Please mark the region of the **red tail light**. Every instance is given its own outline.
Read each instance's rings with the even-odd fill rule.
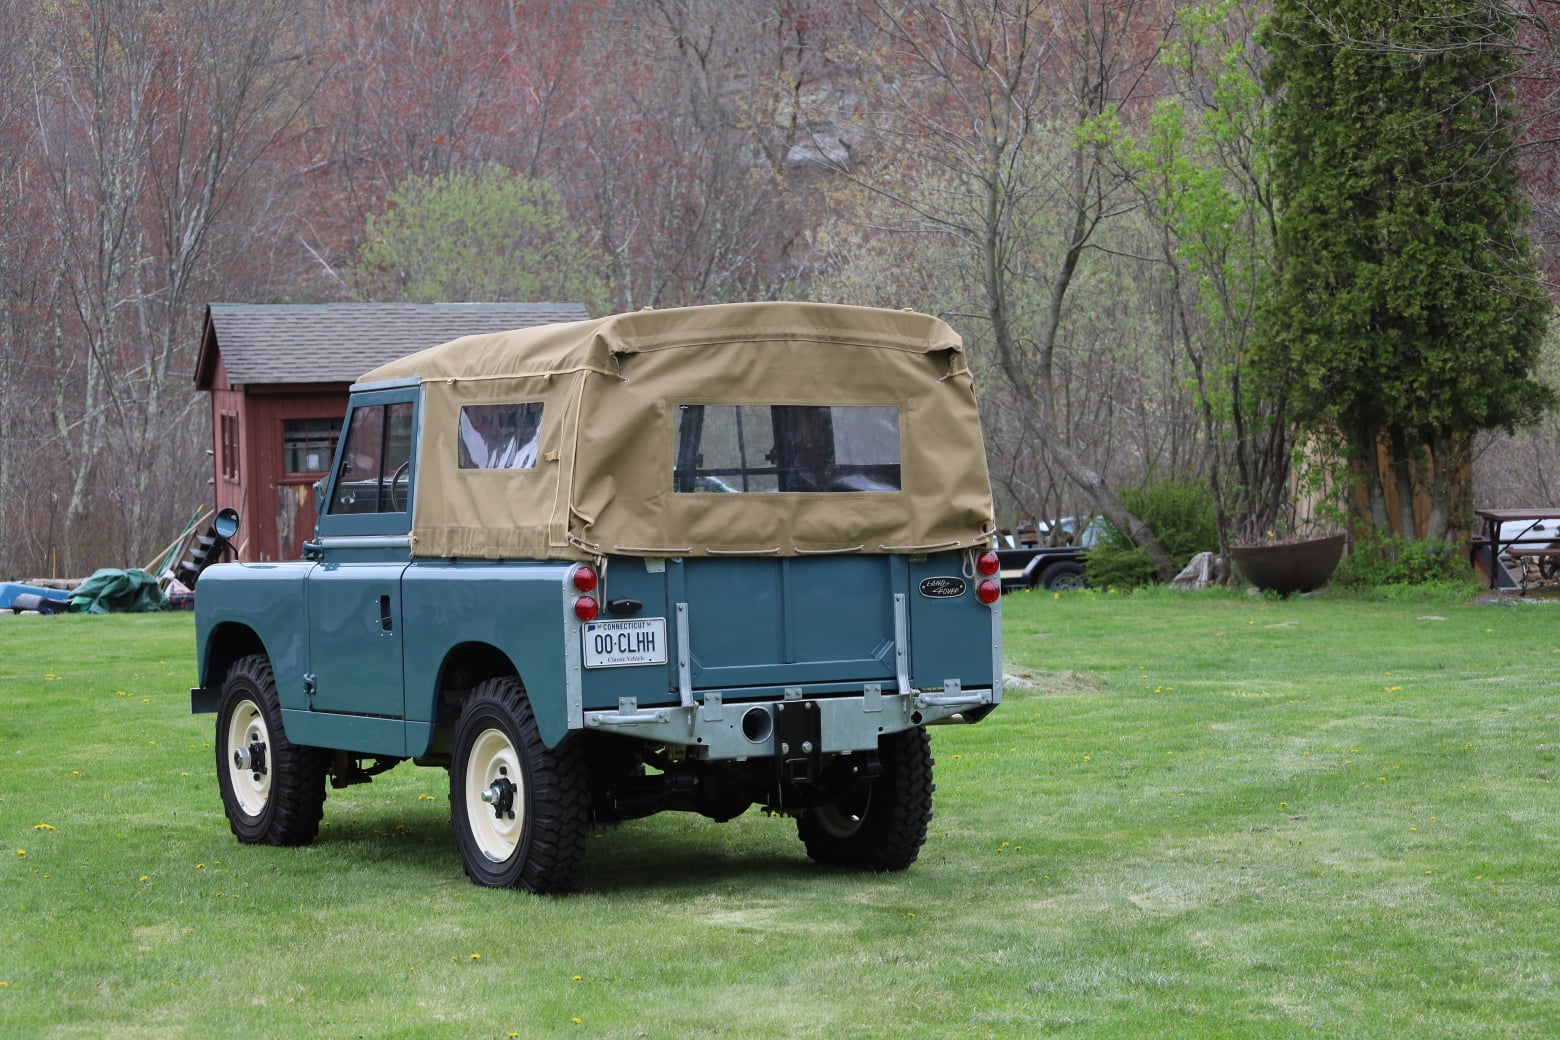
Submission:
[[[575,591],[588,594],[577,596],[573,602],[573,610],[579,621],[588,622],[593,620],[599,615],[599,603],[593,595],[588,595],[597,589],[599,581],[596,571],[590,566],[580,565],[575,568],[570,575],[569,581]]]
[[[997,553],[993,551],[986,551],[976,559],[976,568],[979,574],[986,576],[991,576],[997,574],[1000,568],[1000,560]]]
[[[994,603],[1001,597],[1001,586],[998,580],[988,578],[980,581],[976,587],[976,597],[981,603],[988,604]]]

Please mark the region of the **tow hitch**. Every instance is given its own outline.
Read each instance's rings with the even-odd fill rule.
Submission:
[[[774,738],[782,783],[809,785],[816,782],[822,766],[821,714],[811,701],[793,699],[775,703]]]

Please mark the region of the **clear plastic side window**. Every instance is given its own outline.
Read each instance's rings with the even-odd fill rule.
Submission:
[[[459,417],[458,466],[463,469],[509,470],[534,468],[538,459],[543,406],[540,402],[464,405]]]
[[[901,490],[899,409],[885,406],[681,405],[678,411],[677,447],[672,484],[678,493],[895,492]]]

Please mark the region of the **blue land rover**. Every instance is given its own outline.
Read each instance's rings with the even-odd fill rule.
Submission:
[[[448,769],[455,836],[467,876],[480,885],[559,892],[578,878],[590,826],[678,809],[725,821],[756,805],[794,818],[807,854],[820,863],[891,872],[911,865],[925,840],[934,790],[928,724],[979,721],[1001,701],[998,563],[992,545],[992,504],[972,383],[959,337],[940,320],[910,312],[796,303],[757,303],[651,311],[452,341],[369,372],[355,385],[313,541],[300,562],[216,565],[201,576],[196,599],[199,678],[191,708],[216,714],[216,769],[225,812],[240,842],[303,845],[317,836],[328,785],[359,784],[402,761]]]

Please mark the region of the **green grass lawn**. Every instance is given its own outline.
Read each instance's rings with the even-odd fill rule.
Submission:
[[[791,821],[750,812],[726,826],[671,814],[598,832],[579,894],[560,899],[480,889],[464,881],[448,822],[446,774],[404,765],[368,785],[330,793],[320,840],[304,850],[240,846],[229,834],[216,788],[210,718],[188,715],[194,625],[189,615],[0,618],[0,1037],[1129,1037],[1552,1037],[1560,1024],[1560,874],[1558,604],[1508,606],[1191,596],[1023,593],[1004,601],[1008,669],[1023,681],[984,724],[936,729],[937,811],[922,858],[907,874],[879,877],[820,871],[805,858]]]

